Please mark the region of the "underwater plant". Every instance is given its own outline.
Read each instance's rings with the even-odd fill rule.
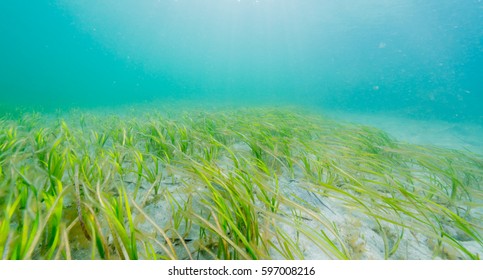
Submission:
[[[72,111],[54,117],[28,113],[19,119],[0,119],[0,256],[4,259],[436,259],[479,259],[483,251],[483,190],[483,157],[475,153],[399,142],[381,130],[365,126],[338,122],[319,115],[286,108],[236,108],[220,110],[185,109],[177,110],[166,107],[104,116],[93,112],[84,112],[80,121]]]

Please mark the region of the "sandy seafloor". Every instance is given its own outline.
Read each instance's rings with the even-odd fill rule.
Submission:
[[[451,149],[468,151],[476,154],[483,155],[483,126],[467,122],[458,123],[439,120],[420,120],[397,116],[382,114],[355,113],[335,111],[331,112],[323,112],[323,114],[338,121],[366,125],[378,128],[386,132],[398,141],[421,145],[427,145]],[[384,248],[379,236],[375,233],[371,225],[373,221],[361,216],[355,215],[336,203],[325,200],[324,204],[333,211],[324,211],[326,216],[341,226],[341,230],[347,239],[353,238],[355,244],[360,244],[361,248],[360,254],[356,255],[360,259],[384,259]],[[421,240],[416,236],[405,236],[398,251],[391,259],[401,259],[420,260],[435,259],[433,253],[433,245],[425,240]],[[468,249],[479,256],[483,256],[483,248],[475,241],[461,242]],[[324,259],[325,257],[312,250],[307,245],[306,250],[306,259]],[[443,253],[449,258],[459,259],[458,253],[449,251]],[[478,214],[483,216],[483,209],[477,209]],[[303,196],[307,201],[314,200],[308,196]]]
[[[453,123],[442,121],[425,121],[380,114],[361,114],[323,111],[319,113],[335,120],[372,126],[383,130],[399,141],[424,145],[432,145],[445,148],[466,150],[483,155],[483,127],[475,124],[467,123]],[[320,208],[325,217],[337,225],[341,232],[342,237],[352,243],[354,252],[353,256],[358,259],[384,259],[384,245],[380,236],[375,230],[375,222],[365,215],[360,215],[341,205],[339,200],[324,197],[322,205],[319,198],[306,191],[302,186],[306,184],[301,174],[292,179],[288,176],[280,176],[280,190],[288,195],[293,194],[303,199],[308,203]],[[422,235],[405,234],[397,251],[390,259],[405,259],[422,260],[439,258],[434,256],[434,245]],[[332,259],[308,240],[301,239],[299,244],[304,254],[304,259],[315,260]],[[161,203],[157,203],[146,207],[145,212],[160,225],[168,223],[166,213],[170,211],[168,205]],[[474,240],[460,242],[475,255],[483,256],[483,247]],[[160,182],[168,191],[179,194],[179,188],[183,188],[183,184],[170,182]],[[73,259],[88,259],[91,251],[87,248],[73,253]],[[448,248],[444,253],[448,259],[459,259],[461,255],[452,248]],[[233,147],[235,152],[243,152],[249,147],[242,144]],[[321,226],[317,222],[306,220],[306,227],[316,227]],[[270,253],[272,259],[282,259],[284,258],[275,251]],[[295,229],[285,228],[287,233],[295,236]],[[483,216],[483,209],[476,209],[478,216]],[[112,114],[109,111],[105,112],[95,111],[95,114]],[[390,235],[398,235],[397,230],[387,233]],[[134,184],[128,183],[128,189],[133,190]],[[196,245],[189,243],[190,249],[195,249]],[[129,181],[135,181],[135,178],[125,178]],[[145,230],[149,231],[150,226],[146,224]],[[179,177],[180,181],[185,181]]]
[[[445,148],[470,151],[478,154],[483,155],[483,125],[479,125],[471,122],[451,122],[439,120],[420,120],[387,114],[352,113],[340,112],[323,112],[327,115],[338,120],[372,126],[383,130],[399,141],[422,145],[432,145]]]
[[[380,114],[361,114],[334,112],[321,112],[330,118],[344,122],[361,124],[375,127],[384,130],[398,141],[422,145],[429,145],[451,149],[464,150],[483,155],[483,127],[469,123],[453,123],[442,121],[425,121]],[[323,198],[322,205],[319,198],[306,191],[301,187],[306,183],[301,174],[292,179],[288,176],[280,176],[280,189],[289,196],[294,194],[310,204],[320,208],[326,218],[336,224],[340,230],[343,238],[352,243],[353,256],[357,259],[367,259],[380,260],[384,259],[384,245],[379,234],[374,230],[376,226],[374,221],[366,216],[352,211],[343,206],[337,199]],[[435,244],[424,236],[419,234],[406,234],[402,240],[397,251],[390,259],[421,260],[439,259],[440,257],[434,255]],[[306,260],[326,260],[331,258],[302,236],[299,244]],[[166,206],[156,204],[146,211],[157,221],[167,222],[163,213],[169,211]],[[483,256],[483,247],[474,240],[460,242],[475,255]],[[447,259],[459,259],[463,256],[453,248],[445,247],[443,253]],[[320,224],[306,219],[305,226],[317,228]],[[284,259],[277,252],[271,251],[271,259]],[[239,152],[250,149],[241,144],[233,148]],[[295,236],[295,230],[285,226],[286,232]],[[479,216],[483,216],[483,209],[474,210]],[[175,185],[165,186],[173,191],[179,186]],[[396,230],[387,234],[396,236],[398,234]]]
[[[419,120],[394,115],[342,112],[338,112],[323,112],[323,114],[340,121],[372,126],[383,130],[398,141],[421,145],[428,145],[451,149],[470,151],[483,156],[483,126],[474,123],[466,122],[457,123],[439,120]],[[362,259],[384,259],[384,250],[378,236],[373,230],[371,225],[373,222],[364,217],[354,215],[339,205],[327,201],[323,201],[332,211],[324,211],[328,218],[342,225],[341,229],[348,239],[354,238],[354,243],[361,245],[361,251],[358,257]],[[398,251],[391,259],[410,259],[417,260],[434,259],[432,244],[413,236],[406,235]],[[483,248],[475,241],[461,242],[473,253],[483,256]],[[316,251],[311,252],[310,247],[306,246],[307,259],[316,259],[325,258]],[[446,252],[448,258],[458,258],[456,252]],[[303,196],[309,201],[314,198]],[[479,209],[478,213],[483,214],[483,209]]]

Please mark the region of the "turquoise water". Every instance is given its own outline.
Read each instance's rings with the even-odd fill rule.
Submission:
[[[7,259],[480,259],[483,254],[483,0],[8,0],[0,1],[0,257]]]
[[[149,102],[156,100],[178,100],[262,104],[287,104],[361,112],[396,113],[418,118],[483,123],[483,2],[479,0],[337,0],[213,0],[167,0],[121,1],[117,0],[79,1],[17,0],[0,3],[0,109],[7,112],[19,107],[33,107],[44,110],[75,107],[92,107]]]

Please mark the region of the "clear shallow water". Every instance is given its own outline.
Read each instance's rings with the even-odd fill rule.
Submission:
[[[112,0],[90,1],[45,0],[33,1],[20,0],[2,3],[0,10],[0,107],[3,111],[32,106],[47,110],[70,107],[84,107],[88,108],[164,100],[179,100],[257,104],[290,104],[350,112],[376,112],[383,115],[387,113],[426,120],[483,123],[483,45],[483,4],[480,0],[404,1],[375,0],[365,1],[225,0],[203,1],[174,0],[116,1]]]
[[[132,220],[114,231],[108,219],[118,220],[119,215],[109,215],[113,205],[125,205],[126,214],[139,196],[147,206],[132,213],[155,217],[159,228],[175,224],[184,215],[201,228],[194,233],[186,221],[186,240],[164,236],[166,242],[177,241],[190,244],[187,254],[221,246],[218,229],[207,237],[201,227],[215,229],[216,212],[244,222],[258,234],[265,216],[274,217],[281,200],[280,217],[291,217],[295,222],[281,238],[299,240],[298,229],[324,235],[292,247],[305,258],[426,259],[479,258],[482,254],[481,155],[399,143],[378,130],[310,117],[313,112],[381,128],[400,141],[483,153],[483,102],[482,2],[477,0],[392,0],[340,1],[317,0],[206,0],[116,1],[20,0],[0,3],[0,183],[4,213],[13,213],[9,206],[22,201],[14,216],[25,220],[8,222],[12,230],[3,230],[4,241],[24,242],[10,234],[24,234],[39,210],[45,221],[54,221],[46,236],[60,241],[60,245],[39,240],[43,232],[27,230],[37,238],[25,252],[4,250],[4,258],[31,258],[105,258],[110,249],[113,257],[137,258],[137,249],[126,237],[116,249],[106,237],[129,229],[133,242],[161,243],[156,234],[150,239],[144,218],[135,219],[138,228],[133,231]],[[104,208],[96,226],[101,242],[96,239],[98,255],[84,253],[94,247],[82,231],[82,211],[87,213],[101,204]],[[335,246],[323,231],[327,228],[351,249],[347,252],[329,249]],[[261,242],[275,240],[250,233],[239,239],[229,227],[223,238],[238,241],[255,236]],[[292,252],[271,251],[250,257],[291,258]],[[251,176],[259,189],[256,200],[238,200],[253,189]],[[140,258],[166,258],[171,252],[151,253]],[[48,204],[59,200],[54,220]],[[323,221],[307,207],[318,205]],[[255,206],[263,203],[269,206],[262,216]],[[38,196],[28,195],[31,184],[40,191]],[[200,224],[202,212],[213,224]],[[83,174],[82,193],[79,188],[79,169]],[[48,114],[21,114],[37,109]],[[236,210],[242,201],[249,212]],[[86,195],[95,183],[96,195]],[[163,201],[159,188],[171,199]],[[275,109],[289,105],[297,110]],[[68,225],[58,230],[58,220]],[[384,229],[377,219],[389,222]],[[239,257],[228,253],[217,258]],[[232,207],[216,207],[230,201]],[[181,217],[173,205],[183,208]],[[401,225],[412,233],[403,235]],[[332,254],[319,254],[328,248]],[[133,232],[141,233],[136,242]],[[213,203],[205,197],[221,200]],[[237,106],[263,108],[241,109]]]

